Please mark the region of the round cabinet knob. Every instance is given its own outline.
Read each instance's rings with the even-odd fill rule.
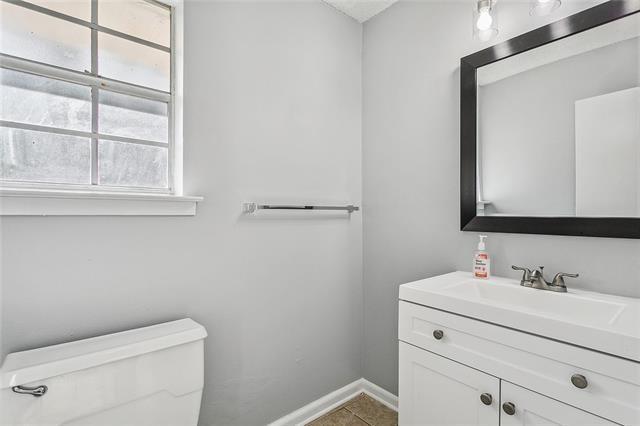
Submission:
[[[515,405],[511,402],[505,402],[502,406],[504,412],[508,415],[514,415],[515,413]]]
[[[433,333],[434,338],[438,340],[441,340],[443,338],[444,334],[445,333],[441,330],[434,330]]]
[[[487,405],[491,405],[492,403],[492,395],[488,393],[484,393],[480,395],[480,399],[483,404]]]
[[[580,389],[584,389],[588,386],[588,382],[585,376],[584,376],[580,374],[575,374],[571,376],[571,381],[574,386]]]

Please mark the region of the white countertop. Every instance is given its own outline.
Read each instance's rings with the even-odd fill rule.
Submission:
[[[519,280],[493,277],[488,280],[474,279],[470,272],[454,272],[401,285],[398,296],[402,300],[434,308],[572,344],[640,362],[640,299],[616,296],[573,289],[569,286],[567,294],[522,287]]]

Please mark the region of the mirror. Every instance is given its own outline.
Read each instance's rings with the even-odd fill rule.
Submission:
[[[477,188],[478,215],[598,217],[640,217],[640,14],[635,14],[517,55],[477,68],[478,122]]]
[[[640,238],[640,12],[640,0],[618,0],[604,3],[461,59],[461,229],[467,231],[504,232]]]

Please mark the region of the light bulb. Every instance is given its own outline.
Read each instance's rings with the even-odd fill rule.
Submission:
[[[484,9],[480,11],[480,12],[477,19],[476,26],[480,31],[484,31],[490,29],[493,22],[493,19],[488,9]]]
[[[473,26],[474,32],[473,30],[474,37],[479,39],[481,41],[487,41],[498,35],[497,22],[497,18],[495,5],[498,0],[476,0],[473,16],[474,17]]]

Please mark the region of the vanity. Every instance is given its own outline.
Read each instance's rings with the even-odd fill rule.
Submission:
[[[474,279],[469,272],[455,272],[402,285],[399,291],[399,425],[541,425],[553,424],[582,426],[589,425],[640,425],[640,300],[571,289],[566,294],[521,286],[519,280],[502,278]]]
[[[460,230],[464,232],[490,232],[640,239],[640,7],[640,0],[615,0],[603,3],[460,59]],[[564,283],[564,277],[578,278],[578,274],[560,273],[547,282],[541,269],[515,268],[523,273],[521,280],[502,278],[474,279],[470,273],[456,272],[402,285],[399,291],[399,425],[483,425],[487,426],[542,425],[617,425],[640,426],[640,300],[578,290]],[[638,286],[638,274],[628,276],[629,286]],[[505,263],[512,254],[505,249],[500,263]],[[485,2],[490,9],[496,2]]]

